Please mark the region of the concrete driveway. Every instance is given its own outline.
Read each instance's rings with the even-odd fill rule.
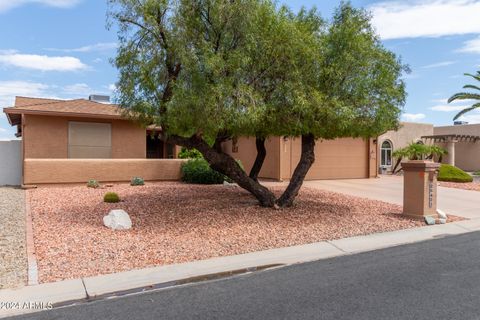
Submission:
[[[381,176],[380,178],[374,179],[358,179],[336,180],[325,180],[305,181],[304,186],[316,188],[367,198],[403,205],[403,177],[393,176]],[[438,208],[450,214],[467,218],[480,218],[480,192],[452,188],[438,187]]]

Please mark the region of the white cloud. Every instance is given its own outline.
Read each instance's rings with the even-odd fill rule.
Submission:
[[[67,56],[60,57],[56,56],[52,56],[28,54],[24,54],[9,52],[11,53],[0,53],[0,64],[16,67],[35,70],[46,71],[76,71],[88,69],[88,66],[82,63],[78,58]]]
[[[476,38],[465,42],[464,43],[463,47],[456,51],[460,52],[469,53],[473,53],[480,54],[480,36]]]
[[[459,111],[464,109],[469,106],[461,105],[437,105],[430,108],[430,109],[434,111],[447,112]]]
[[[462,121],[466,121],[471,124],[473,124],[480,123],[480,112],[478,111],[476,112],[468,113],[465,115],[461,116],[458,120]]]
[[[431,68],[435,68],[447,66],[457,63],[457,61],[443,61],[441,62],[435,63],[423,66],[422,67],[422,68],[427,69]]]
[[[46,50],[54,51],[69,52],[81,52],[83,53],[88,52],[101,51],[105,51],[112,50],[117,48],[117,43],[111,42],[107,43],[99,43],[91,45],[84,46],[76,48],[65,49],[53,48],[47,48]]]
[[[407,1],[386,1],[374,4],[369,7],[373,15],[372,23],[376,28],[382,39],[414,38],[419,37],[437,37],[449,35],[455,35],[475,33],[480,33],[480,24],[477,19],[480,15],[480,1],[476,0],[428,0],[424,1],[416,0],[409,0]]]
[[[421,113],[414,114],[410,113],[406,113],[402,115],[402,120],[407,121],[413,122],[417,122],[425,118],[426,116],[425,114]]]
[[[15,96],[45,97],[47,95],[48,85],[40,83],[24,81],[0,81],[0,107],[8,107],[13,105],[14,103]]]
[[[35,3],[36,4],[40,4],[53,7],[62,8],[69,8],[75,6],[83,0],[0,0],[0,13],[5,12],[14,8],[19,7],[23,5]]]
[[[116,90],[117,89],[115,84],[111,84],[109,85],[108,86],[108,90],[112,92]]]
[[[68,85],[63,88],[63,90],[66,94],[73,95],[81,95],[83,96],[91,94],[93,91],[94,90],[84,83],[77,83],[79,84]]]

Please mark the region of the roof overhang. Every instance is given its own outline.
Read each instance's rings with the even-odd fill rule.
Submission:
[[[13,108],[4,108],[3,110],[7,115],[8,120],[11,125],[17,125],[21,123],[21,115],[24,114],[38,115],[53,116],[71,117],[80,118],[86,118],[107,119],[111,119],[128,120],[120,115],[111,115],[101,114],[85,113],[63,112],[42,111],[34,110],[29,110]]]

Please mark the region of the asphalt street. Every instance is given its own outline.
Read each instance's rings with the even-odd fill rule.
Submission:
[[[101,319],[258,319],[408,319],[480,319],[480,232],[464,235],[325,260],[252,273],[223,279],[192,284],[114,298],[83,303],[19,317],[14,319],[76,319],[80,320]]]

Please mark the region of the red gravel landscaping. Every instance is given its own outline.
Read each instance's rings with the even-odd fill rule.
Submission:
[[[81,186],[45,187],[29,190],[30,195],[36,254],[38,261],[40,283],[116,272],[139,268],[198,260],[218,256],[231,255],[279,247],[310,243],[325,240],[421,226],[423,223],[400,216],[401,206],[319,190],[303,188],[293,209],[277,210],[258,207],[254,199],[245,191],[236,187],[188,185],[180,183],[150,183],[144,186],[133,187],[123,184],[103,189],[93,189]],[[131,216],[133,229],[126,231],[113,231],[103,226],[102,219],[110,209],[126,210]],[[108,191],[117,192],[123,201],[116,204],[103,203],[103,195]]]
[[[480,183],[478,182],[463,183],[447,182],[439,182],[439,185],[443,187],[454,188],[467,190],[480,191]]]

